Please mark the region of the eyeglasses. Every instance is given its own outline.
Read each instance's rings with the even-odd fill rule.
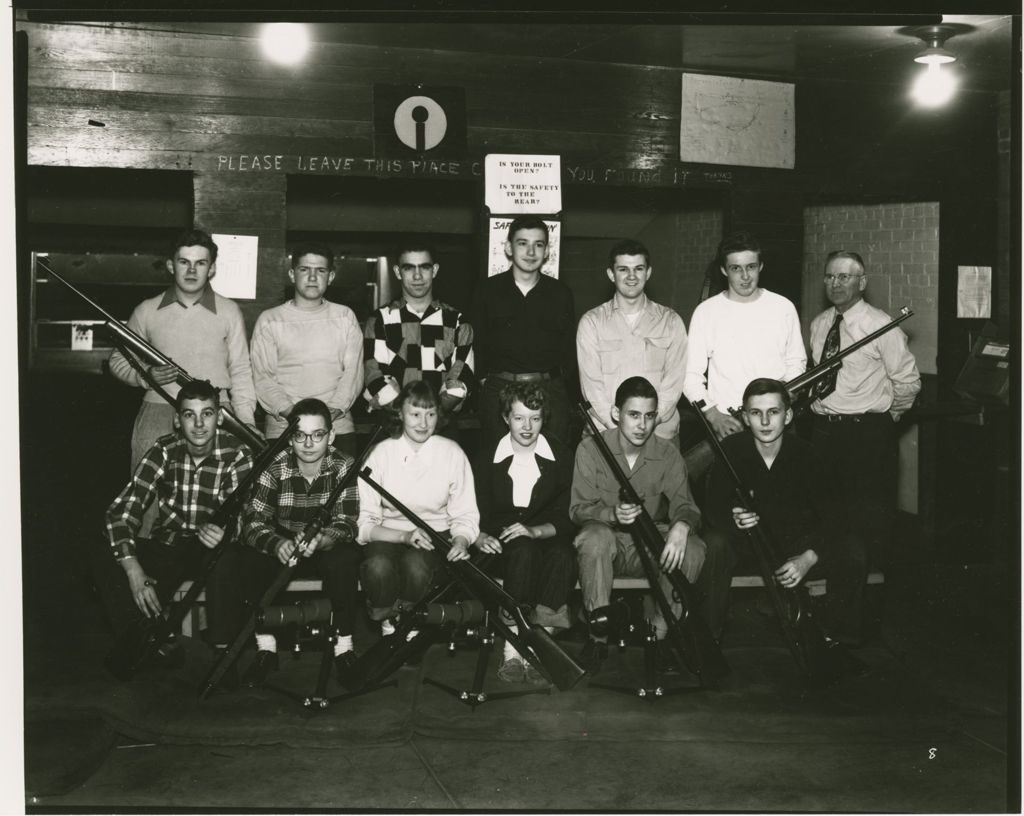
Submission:
[[[758,272],[761,266],[760,261],[756,263],[751,263],[744,266],[738,265],[739,264],[726,266],[727,273],[732,274],[737,274],[743,271],[745,271],[750,274]]]
[[[845,285],[855,278],[862,277],[862,273],[856,273],[852,274],[848,273],[841,273],[836,275],[832,274],[825,274],[823,278],[825,283],[829,285],[836,283],[840,285]]]
[[[329,430],[319,429],[310,433],[306,433],[298,430],[293,432],[291,436],[291,441],[295,444],[304,444],[308,442],[319,443],[326,439],[330,432]]]

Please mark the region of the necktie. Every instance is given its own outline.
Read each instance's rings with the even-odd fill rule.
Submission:
[[[826,336],[823,348],[822,357],[823,362],[836,355],[840,349],[840,324],[843,316],[837,312],[835,319]],[[835,390],[838,372],[838,366],[818,381],[812,389],[812,397],[816,399],[824,399]]]

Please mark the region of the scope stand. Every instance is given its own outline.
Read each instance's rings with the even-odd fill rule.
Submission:
[[[321,627],[317,626],[309,626],[310,640],[315,641],[319,638],[323,642],[322,656],[315,689],[311,694],[301,694],[270,683],[264,683],[262,687],[295,701],[312,710],[325,709],[331,704],[373,692],[391,686],[397,686],[399,680],[393,679],[355,691],[332,695],[327,695],[327,686],[330,678],[334,654],[333,648],[337,638],[332,626]],[[299,635],[301,627],[296,626],[295,646],[292,652],[293,658],[297,660],[301,652]]]
[[[468,690],[456,688],[429,677],[425,677],[423,682],[434,686],[449,694],[475,711],[477,706],[490,701],[518,697],[535,694],[550,694],[550,686],[494,692],[484,691],[484,683],[489,665],[494,643],[494,634],[490,622],[491,610],[486,610],[484,620],[478,627],[465,629],[468,636],[478,639],[479,645],[472,687]],[[453,657],[456,651],[456,631],[454,629],[447,648],[449,658]]]
[[[599,688],[638,697],[652,703],[659,698],[684,693],[689,693],[704,690],[702,685],[679,685],[667,687],[660,676],[657,665],[657,638],[654,626],[648,620],[643,642],[644,666],[644,680],[642,686],[605,683],[590,681],[589,687]],[[620,634],[618,641],[619,651],[625,650],[625,637]],[[634,625],[628,625],[629,633],[635,630]]]

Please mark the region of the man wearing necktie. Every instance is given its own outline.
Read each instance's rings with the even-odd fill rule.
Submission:
[[[912,405],[921,388],[921,378],[904,332],[897,327],[843,359],[842,365],[812,388],[813,443],[834,473],[834,477],[854,513],[853,525],[869,546],[869,556],[875,564],[885,565],[896,509],[897,433],[895,424]],[[837,251],[828,255],[824,278],[826,295],[832,306],[811,321],[810,343],[813,360],[822,361],[891,321],[890,316],[862,299],[867,283],[864,261],[857,252]]]

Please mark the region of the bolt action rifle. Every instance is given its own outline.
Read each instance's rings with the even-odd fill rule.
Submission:
[[[591,436],[612,475],[619,484],[621,501],[640,506],[640,514],[629,527],[643,569],[656,605],[668,628],[667,642],[676,661],[681,668],[695,675],[703,687],[713,687],[729,673],[730,669],[707,623],[698,612],[698,594],[692,585],[679,570],[663,571],[659,562],[665,542],[641,499],[616,460],[589,413],[589,403],[583,400],[578,406],[591,432]],[[683,609],[677,619],[658,579],[662,573],[672,585],[673,596]]]
[[[251,470],[214,512],[208,522],[225,529],[225,536],[219,544],[204,555],[197,577],[182,598],[172,603],[160,613],[152,617],[142,617],[119,635],[104,662],[108,671],[119,680],[129,680],[180,628],[181,623],[195,602],[224,551],[228,537],[227,527],[248,497],[249,489],[262,471],[288,443],[290,435],[297,425],[299,418],[294,416],[280,437],[260,452]]]
[[[407,661],[426,648],[430,639],[420,635],[407,642],[407,634],[426,623],[430,623],[429,610],[444,601],[458,585],[457,579],[440,583],[407,611],[403,610],[394,634],[381,639],[362,655],[351,668],[346,686],[354,692],[383,681]],[[548,500],[520,519],[520,524],[527,525],[531,523],[554,503],[559,494],[555,493]],[[476,566],[483,568],[491,561],[491,553],[480,553],[480,558],[473,558]]]
[[[126,353],[127,348],[140,357],[160,366],[173,366],[176,371],[176,381],[180,386],[195,379],[184,369],[118,320],[80,290],[44,263],[37,260],[37,264],[51,278],[62,284],[86,303],[105,320],[105,326],[115,339],[115,344],[125,356],[148,385],[173,405],[174,401],[165,391],[157,386],[143,365]],[[260,451],[266,444],[260,437],[240,420],[228,407],[221,405],[224,427],[254,451]]]
[[[313,520],[308,523],[294,538],[295,548],[288,560],[281,568],[275,578],[254,607],[228,648],[213,668],[202,685],[199,698],[204,699],[208,696],[235,662],[257,625],[260,611],[270,605],[281,591],[288,585],[294,572],[305,553],[308,545],[332,520],[333,507],[343,492],[354,484],[358,476],[359,470],[383,431],[383,425],[377,425],[362,452],[352,464],[331,492]]]
[[[802,584],[790,589],[781,588],[776,581],[775,572],[785,561],[780,554],[761,523],[744,530],[754,552],[763,583],[780,624],[785,641],[801,672],[812,686],[818,687],[827,685],[861,668],[862,664],[839,643],[827,640],[811,613],[806,587]],[[735,500],[738,506],[750,511],[756,512],[751,492],[744,484],[703,412],[703,404],[699,401],[693,404],[704,426],[705,432],[716,456],[726,469],[735,487]]]
[[[900,309],[899,316],[857,341],[842,349],[836,354],[811,367],[802,374],[785,383],[785,387],[794,399],[794,413],[798,413],[813,400],[809,388],[819,380],[841,366],[844,358],[890,331],[915,314],[909,306],[905,306]],[[683,455],[688,467],[688,471],[695,476],[699,476],[714,462],[715,454],[707,440],[702,440],[685,451]],[[738,418],[739,412],[735,409],[730,409],[729,413]],[[808,389],[805,394],[799,395],[804,389]],[[706,404],[701,400],[700,405]]]
[[[491,622],[503,637],[513,645],[537,670],[542,676],[562,691],[570,689],[584,676],[584,670],[561,648],[544,628],[528,622],[522,605],[477,565],[468,560],[445,561],[445,565],[450,574],[454,576],[472,596],[482,601],[486,606],[500,608],[514,621],[519,631],[514,631],[497,614],[491,618]],[[370,468],[364,468],[360,473],[360,477],[426,535],[439,553],[446,554],[451,548],[451,543],[371,478]]]

